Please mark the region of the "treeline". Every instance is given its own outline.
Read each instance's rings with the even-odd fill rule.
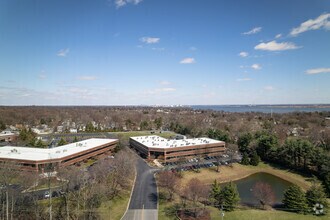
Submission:
[[[318,145],[313,145],[310,141],[306,139],[290,137],[281,145],[277,137],[274,133],[264,130],[263,131],[257,132],[253,135],[250,133],[244,133],[240,135],[237,141],[238,146],[244,157],[241,163],[246,164],[247,162],[246,155],[252,158],[256,151],[262,160],[267,161],[308,174],[313,174],[321,179],[328,196],[330,196],[330,155],[328,150],[328,146]]]
[[[57,219],[100,219],[100,214],[99,209],[102,204],[111,201],[127,191],[130,184],[133,180],[134,172],[134,156],[130,151],[122,150],[112,159],[106,159],[100,160],[94,165],[88,169],[76,166],[69,166],[58,170],[57,178],[50,176],[42,179],[39,174],[34,172],[20,172],[16,170],[15,164],[7,163],[3,163],[0,169],[0,200],[1,204],[0,209],[0,219],[37,219],[41,220],[50,218]],[[44,199],[44,195],[40,195],[38,188],[46,188],[49,192],[49,196],[58,195],[58,197]],[[54,186],[60,186],[61,191],[51,191]],[[52,167],[47,167],[47,171],[54,171]]]

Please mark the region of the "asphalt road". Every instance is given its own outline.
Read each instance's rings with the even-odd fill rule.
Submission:
[[[144,162],[142,158],[137,157],[136,167],[137,171],[137,174],[135,183],[128,210],[125,215],[122,219],[125,220],[158,220],[158,198],[157,187],[156,182],[154,176],[156,169],[150,167]]]

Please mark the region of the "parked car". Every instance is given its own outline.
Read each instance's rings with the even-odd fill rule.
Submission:
[[[45,191],[44,196],[45,199],[50,197],[50,195],[49,191]]]

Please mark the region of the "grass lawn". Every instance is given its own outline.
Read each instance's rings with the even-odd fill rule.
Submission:
[[[309,214],[307,215],[300,214],[288,212],[275,210],[267,210],[248,209],[244,210],[238,210],[231,212],[225,212],[224,220],[323,220],[330,219],[330,214],[322,216],[314,216]],[[173,203],[159,202],[159,209],[158,220],[174,220],[177,218],[173,217],[166,216],[165,211],[166,207],[173,205]],[[208,206],[207,209],[211,210],[211,220],[222,220],[220,215],[220,211],[216,208]]]
[[[108,220],[120,220],[121,218],[124,214],[126,210],[130,196],[130,192],[128,191],[122,192],[119,196],[112,200],[102,204],[98,211],[100,215],[101,219]]]
[[[239,210],[231,212],[226,212],[224,218],[224,219],[233,220],[321,220],[330,219],[330,215],[321,216],[319,217],[311,215],[307,215],[299,214],[288,212],[283,211],[271,210],[266,211],[262,210],[249,209],[247,210]],[[217,208],[210,207],[211,213],[211,219],[217,220],[221,220],[220,212]]]
[[[183,177],[182,182],[184,184],[193,178],[197,178],[206,184],[210,184],[216,179],[222,183],[236,180],[241,179],[255,173],[260,172],[265,172],[279,177],[283,179],[293,183],[301,187],[302,189],[307,190],[311,185],[311,177],[304,177],[298,174],[292,172],[286,169],[282,169],[276,168],[268,164],[261,163],[257,166],[247,166],[235,163],[232,167],[228,166],[221,166],[219,174],[216,171],[216,167],[200,169],[201,173],[197,173],[193,171],[188,171],[183,173]]]
[[[130,198],[131,192],[134,182],[135,181],[131,180],[129,190],[122,191],[117,197],[112,200],[102,203],[101,207],[98,210],[101,219],[106,220],[120,220],[126,211],[128,204]]]

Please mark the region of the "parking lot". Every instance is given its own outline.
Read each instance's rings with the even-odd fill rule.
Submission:
[[[239,162],[240,162],[241,158],[241,155],[237,155],[231,158],[226,154],[225,154],[221,156],[208,156],[204,158],[194,158],[188,159],[184,161],[170,162],[165,163],[164,166],[164,170],[171,170],[172,172],[176,172],[192,170],[197,170],[203,168],[208,168],[218,166],[226,166],[232,163]]]

